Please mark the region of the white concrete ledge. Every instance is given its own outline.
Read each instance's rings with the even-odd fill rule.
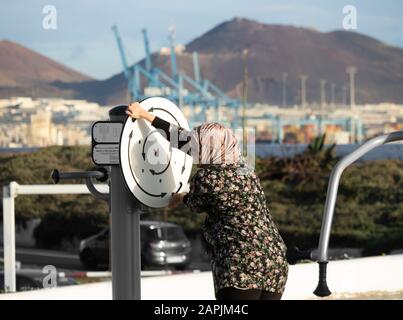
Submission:
[[[393,292],[403,290],[403,255],[392,255],[388,256],[361,258],[329,262],[327,269],[327,280],[330,291],[335,294],[342,294],[363,293],[371,291],[380,291]],[[308,263],[291,266],[287,283],[284,299],[311,299],[316,297],[313,293],[317,285],[318,281],[319,268],[317,263]]]
[[[337,297],[344,294],[350,294],[365,293],[375,291],[394,292],[403,290],[403,255],[384,256],[328,262],[328,282],[329,288]],[[198,299],[202,300],[214,299],[213,284],[211,272],[202,272],[198,273],[176,274],[166,276],[146,277],[142,278],[142,299],[149,300],[154,299],[191,300]],[[0,295],[0,299],[22,299],[45,300],[71,299],[88,300],[111,300],[111,281],[57,288]],[[311,299],[316,298],[312,292],[316,287],[318,279],[318,263],[308,263],[290,266],[289,277],[283,299]]]

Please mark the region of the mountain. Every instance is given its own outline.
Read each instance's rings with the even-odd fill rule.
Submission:
[[[330,100],[332,82],[335,87],[335,100],[340,103],[343,93],[342,86],[348,86],[347,66],[357,67],[356,82],[356,103],[373,103],[386,102],[403,103],[403,49],[388,45],[371,37],[348,31],[336,31],[324,33],[307,28],[279,25],[264,24],[247,19],[235,18],[215,27],[186,45],[186,51],[177,56],[179,70],[193,77],[192,52],[198,51],[202,77],[210,80],[231,96],[239,98],[242,86],[244,58],[243,53],[244,49],[248,49],[247,63],[248,71],[248,100],[252,102],[262,102],[276,104],[282,104],[282,73],[287,72],[287,104],[300,103],[300,75],[304,74],[308,75],[307,86],[307,103],[320,101],[319,88],[320,79],[326,79],[326,100]],[[73,97],[86,99],[104,104],[122,103],[127,101],[127,85],[124,77],[121,73],[101,81],[90,80],[72,83],[64,79],[51,84],[52,89]],[[156,52],[152,55],[154,64],[169,74],[170,66],[169,57]],[[115,59],[120,59],[117,51]],[[0,78],[3,71],[0,67]]]
[[[282,73],[287,72],[287,102],[292,103],[300,103],[300,74],[309,75],[307,82],[307,102],[319,101],[320,78],[327,80],[326,95],[329,102],[331,82],[335,84],[336,94],[336,101],[341,101],[342,86],[348,86],[346,70],[347,66],[357,66],[356,93],[358,103],[373,103],[387,101],[403,103],[403,50],[385,44],[373,38],[349,31],[338,31],[323,33],[310,29],[279,25],[268,25],[245,19],[237,18],[219,25],[187,45],[187,52],[198,51],[204,55],[203,75],[215,82],[226,91],[234,93],[240,89],[243,69],[242,51],[248,48],[248,96],[253,101],[262,101],[280,104],[282,100]]]
[[[68,92],[62,92],[52,84],[55,81],[59,81],[71,83],[91,80],[91,78],[71,69],[32,50],[11,41],[3,40],[0,43],[0,93],[3,97],[8,91],[11,94],[20,94],[36,92],[42,94],[68,95]],[[74,95],[72,91],[70,94]]]

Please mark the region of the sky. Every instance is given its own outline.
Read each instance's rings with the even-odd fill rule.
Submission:
[[[122,67],[115,39],[111,30],[113,24],[117,23],[127,51],[129,63],[133,63],[144,57],[144,50],[141,29],[147,27],[152,51],[158,50],[161,46],[168,46],[168,28],[173,25],[176,29],[176,43],[185,44],[219,24],[235,17],[243,17],[270,24],[279,24],[309,27],[325,32],[343,28],[343,6],[354,5],[357,10],[357,27],[354,31],[374,37],[388,44],[403,47],[403,0],[344,0],[325,1],[321,0],[249,0],[245,1],[229,0],[118,0],[0,0],[0,39],[7,39],[19,43],[96,79],[105,79],[121,71]],[[56,29],[44,29],[43,20],[47,17],[42,11],[47,4],[55,7],[57,16]]]

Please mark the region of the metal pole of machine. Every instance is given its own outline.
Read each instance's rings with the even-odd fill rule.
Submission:
[[[141,259],[140,236],[140,214],[141,209],[140,205],[135,199],[126,185],[122,174],[120,165],[111,165],[110,188],[110,200],[111,226],[110,230],[111,250],[112,282],[112,291],[114,300],[141,300]],[[126,117],[125,111],[128,106],[118,106],[111,109],[109,113],[111,121],[125,121]]]

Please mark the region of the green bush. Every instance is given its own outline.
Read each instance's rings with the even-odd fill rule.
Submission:
[[[330,243],[331,247],[363,247],[366,254],[385,252],[402,247],[403,223],[403,162],[396,160],[385,160],[355,164],[348,168],[342,176],[335,212]],[[268,205],[284,239],[288,245],[297,244],[305,248],[316,247],[318,242],[329,175],[337,160],[332,154],[333,148],[327,148],[319,141],[304,153],[291,159],[277,158],[257,159],[256,169],[267,197]],[[107,204],[90,196],[63,195],[61,196],[21,196],[16,199],[16,221],[21,224],[29,218],[40,217],[42,221],[35,233],[38,244],[43,247],[58,247],[64,239],[80,239],[96,232],[108,223]],[[25,184],[51,183],[50,174],[52,169],[57,168],[64,171],[83,170],[93,167],[88,147],[49,147],[27,154],[0,156],[0,185],[13,181]],[[188,233],[200,232],[205,215],[192,213],[183,205],[176,209],[146,210],[141,219],[164,219],[182,225]]]
[[[89,195],[26,195],[15,198],[16,224],[22,224],[27,220],[33,218],[42,218],[41,222],[34,233],[38,247],[57,248],[65,240],[79,239],[93,234],[108,223],[108,210],[107,205],[104,201],[100,201]],[[32,153],[9,155],[1,155],[0,160],[0,185],[8,184],[11,180],[22,184],[51,184],[51,171],[56,168],[62,171],[79,171],[89,169],[93,166],[88,147],[47,147]],[[69,181],[66,183],[84,183],[81,181]]]
[[[41,222],[34,231],[34,236],[38,247],[51,249],[54,248],[60,248],[62,245],[62,241],[74,244],[79,240],[95,234],[108,225],[108,217],[105,213],[105,207],[101,201],[95,201],[89,196],[77,196],[71,201],[65,202],[63,209],[51,212],[43,216]]]

